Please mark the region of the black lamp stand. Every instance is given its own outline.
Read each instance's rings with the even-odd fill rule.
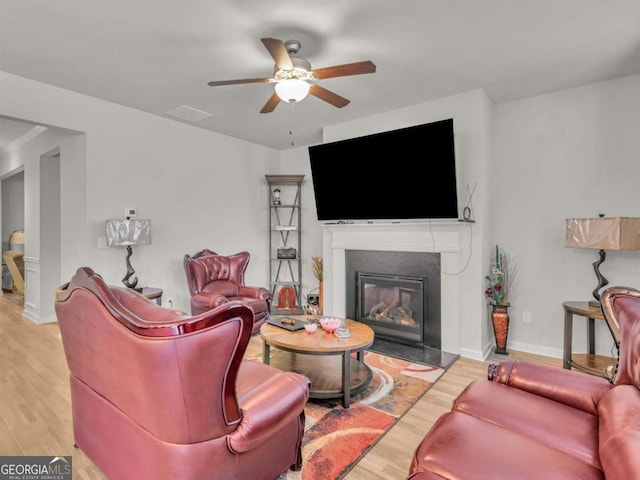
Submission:
[[[610,282],[601,274],[599,269],[600,265],[605,262],[606,256],[606,252],[602,248],[599,252],[599,259],[593,263],[594,270],[599,283],[592,293],[596,301],[589,301],[589,305],[593,307],[600,307],[600,290]]]
[[[122,280],[123,284],[127,287],[135,290],[141,292],[143,288],[136,288],[138,281],[137,277],[134,277],[131,282],[129,279],[136,273],[132,266],[130,262],[130,258],[132,255],[132,249],[131,245],[127,245],[127,254],[126,259],[127,273]]]

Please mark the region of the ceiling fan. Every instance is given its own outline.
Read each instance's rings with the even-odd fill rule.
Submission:
[[[300,49],[301,43],[296,40],[283,41],[275,38],[261,38],[262,42],[275,61],[274,74],[272,78],[257,78],[207,82],[209,86],[216,86],[251,83],[275,83],[275,91],[260,111],[260,113],[270,113],[275,109],[281,100],[290,103],[297,103],[310,94],[339,108],[346,106],[350,101],[318,85],[315,81],[330,78],[371,73],[376,72],[376,65],[370,61],[364,61],[311,70],[311,65],[305,58],[295,56]]]

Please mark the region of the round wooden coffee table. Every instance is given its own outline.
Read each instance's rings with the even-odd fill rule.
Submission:
[[[342,398],[343,408],[349,408],[351,395],[366,389],[372,378],[372,371],[364,362],[363,351],[374,343],[374,332],[368,325],[352,320],[346,320],[347,327],[352,335],[348,338],[338,338],[332,333],[327,333],[320,327],[313,333],[307,333],[304,329],[293,332],[268,323],[263,324],[259,330],[263,341],[263,362],[286,371],[293,371],[306,375],[311,383],[310,398]],[[271,358],[271,347],[277,348],[279,352]],[[353,362],[350,355],[357,353]]]

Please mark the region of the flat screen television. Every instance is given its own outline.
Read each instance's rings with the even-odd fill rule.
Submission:
[[[440,121],[308,147],[318,221],[441,219],[458,219],[458,209],[453,118]]]

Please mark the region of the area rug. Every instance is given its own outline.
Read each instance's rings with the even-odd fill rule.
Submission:
[[[356,464],[384,435],[429,389],[445,371],[441,368],[412,362],[367,351],[365,351],[365,362],[371,368],[373,375],[372,380],[367,389],[353,396],[351,406],[347,409],[343,408],[340,400],[310,400],[305,407],[306,422],[302,448],[303,460],[303,468],[297,472],[288,471],[277,480],[338,480],[343,478]]]

